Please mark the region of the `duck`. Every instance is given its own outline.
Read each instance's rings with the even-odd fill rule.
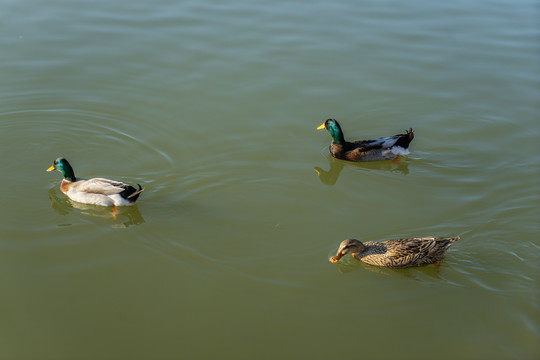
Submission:
[[[333,139],[329,148],[332,156],[339,159],[358,162],[363,161],[395,160],[400,156],[409,155],[409,145],[414,137],[414,132],[411,128],[404,133],[388,137],[383,137],[378,139],[362,140],[351,142],[345,140],[340,124],[334,119],[328,119],[321,125],[316,130],[327,129]]]
[[[58,157],[46,171],[58,170],[64,176],[60,188],[64,194],[74,201],[81,203],[112,207],[114,212],[116,206],[129,206],[134,205],[140,194],[144,190],[139,183],[137,189],[128,184],[118,181],[102,178],[97,178],[85,179],[75,177],[73,169],[69,162],[64,157]]]
[[[439,270],[438,262],[442,260],[446,252],[451,245],[459,239],[459,237],[446,238],[440,237],[424,237],[420,238],[406,238],[394,239],[383,241],[370,241],[364,242],[354,239],[347,239],[342,241],[335,256],[330,258],[330,262],[335,263],[339,261],[345,255],[350,254],[356,259],[368,264],[381,267],[396,268],[403,268],[421,266],[433,264]]]

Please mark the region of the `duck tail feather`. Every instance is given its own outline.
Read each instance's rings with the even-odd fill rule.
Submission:
[[[409,145],[409,144],[414,138],[414,132],[412,128],[411,128],[405,132],[407,133],[398,135],[398,138],[394,145],[395,146],[399,146],[405,149],[407,149]]]
[[[132,200],[136,200],[138,197],[140,193],[144,191],[144,187],[143,189],[140,184],[137,184],[139,189],[134,192],[127,197],[127,199],[130,199],[135,198]]]

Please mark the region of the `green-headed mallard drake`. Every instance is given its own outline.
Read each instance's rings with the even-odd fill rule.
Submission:
[[[47,171],[58,170],[64,177],[61,183],[61,191],[71,199],[81,203],[115,207],[116,206],[126,206],[133,205],[141,193],[144,189],[138,184],[138,190],[131,186],[122,182],[101,178],[84,179],[75,177],[73,169],[67,160],[62,157],[58,157],[54,162],[52,166],[47,169]]]
[[[355,239],[349,239],[342,241],[335,256],[330,258],[331,263],[335,263],[345,255],[350,254],[356,259],[371,265],[395,268],[401,268],[433,264],[438,268],[437,262],[443,259],[445,253],[452,244],[460,238],[459,237],[447,238],[423,237],[425,238],[417,238],[395,239],[378,242],[370,241],[363,243]]]
[[[401,155],[409,155],[408,147],[414,136],[414,132],[411,127],[405,134],[400,134],[392,136],[369,140],[362,140],[353,142],[349,142],[344,139],[343,132],[338,122],[334,119],[329,119],[317,128],[318,130],[326,128],[332,137],[332,141],[330,147],[330,152],[333,157],[344,160],[355,161],[364,161],[391,160],[396,158]]]

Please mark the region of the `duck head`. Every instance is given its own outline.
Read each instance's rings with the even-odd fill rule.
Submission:
[[[339,144],[341,145],[345,143],[345,141],[343,133],[341,128],[338,122],[334,119],[328,119],[321,125],[316,129],[318,130],[326,128],[330,135],[331,135],[332,139],[335,144]]]
[[[63,176],[66,180],[74,182],[76,180],[73,169],[72,168],[68,161],[64,158],[63,157],[59,157],[54,161],[52,166],[47,169],[48,172],[53,170],[57,170],[62,173]]]
[[[353,254],[360,253],[364,251],[365,247],[359,240],[353,239],[347,239],[342,241],[335,256],[330,258],[330,262],[335,263],[341,259],[344,256],[348,254]]]

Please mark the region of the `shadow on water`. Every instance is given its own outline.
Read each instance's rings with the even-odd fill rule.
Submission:
[[[72,200],[65,196],[55,188],[51,188],[48,192],[48,196],[52,207],[59,215],[66,215],[76,210],[81,214],[99,218],[114,219],[112,210],[108,207],[79,203]],[[116,208],[116,218],[114,227],[128,227],[132,225],[139,225],[145,222],[143,217],[138,208],[137,204],[130,206],[121,206]]]
[[[331,186],[336,184],[341,172],[346,164],[352,166],[362,169],[369,170],[378,170],[396,172],[401,173],[406,176],[409,172],[407,162],[401,159],[395,162],[391,161],[356,162],[352,162],[336,159],[332,156],[328,156],[328,160],[330,169],[327,171],[319,167],[314,167],[315,172],[316,171],[321,182]]]

